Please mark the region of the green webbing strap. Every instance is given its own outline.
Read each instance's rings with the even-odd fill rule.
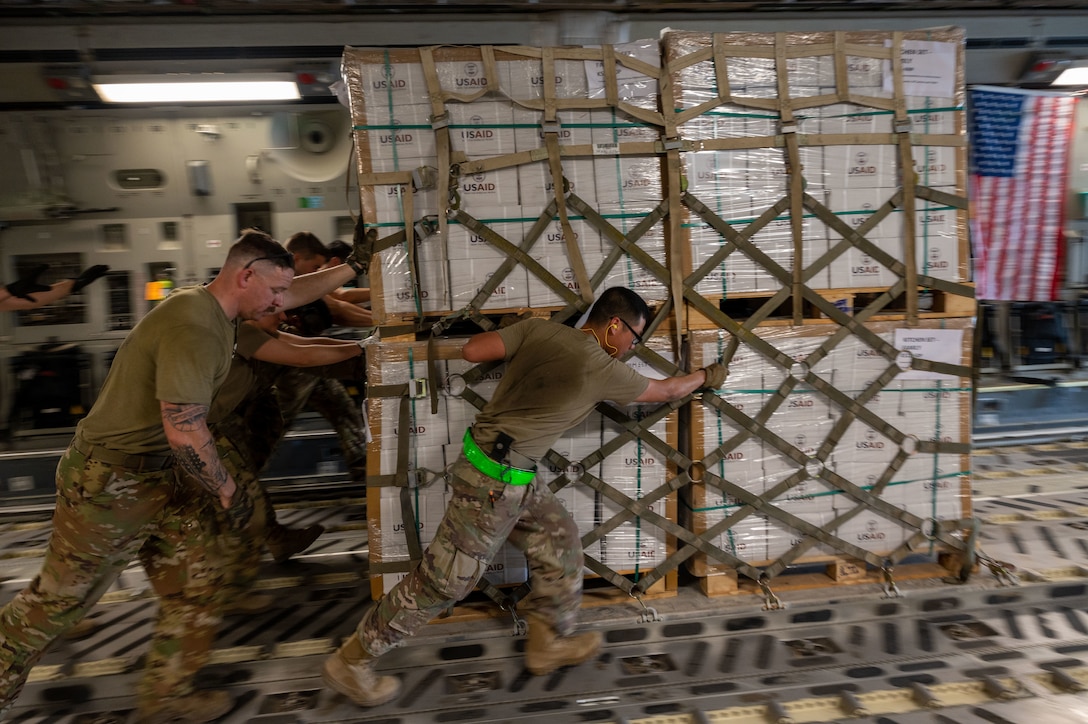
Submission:
[[[414,488],[402,487],[399,492],[401,514],[404,527],[405,539],[408,547],[409,557],[412,561],[422,560],[422,547],[419,532],[419,527],[413,503]],[[401,463],[398,459],[398,469]]]
[[[403,393],[399,399],[398,422],[399,433],[397,443],[397,461],[394,479],[400,490],[399,496],[406,541],[409,551],[409,555],[412,560],[417,560],[421,557],[422,553],[417,522],[411,503],[411,491],[408,478],[409,436],[405,431],[410,424],[408,386],[403,384]]]
[[[741,570],[748,570],[745,574],[757,579],[759,573],[756,569],[748,567],[746,563],[714,545],[706,537],[701,537],[686,529],[658,516],[651,511],[642,512],[642,506],[637,506],[637,510],[642,517],[673,535],[687,546],[668,557],[634,586],[622,576],[590,558],[586,559],[586,566],[610,582],[628,592],[634,589],[645,591],[670,571],[696,552],[702,552],[719,560],[727,561]],[[594,476],[586,476],[578,479],[628,510],[634,505],[628,498]],[[662,496],[686,486],[691,478],[684,472],[666,483],[661,492],[648,500],[653,503]],[[549,450],[542,460],[561,470],[569,469],[572,462],[553,450]],[[553,493],[570,482],[565,473],[548,485]],[[583,537],[583,547],[587,547],[600,538],[597,529]],[[590,456],[582,461],[586,468],[592,465]],[[614,520],[606,530],[612,530],[621,520]]]
[[[917,185],[914,189],[914,195],[919,198],[943,205],[952,207],[963,210],[969,210],[969,202],[967,198],[962,196],[947,193],[933,187]]]
[[[526,584],[522,584],[516,588],[509,591],[505,591],[499,588],[482,576],[477,583],[476,590],[480,591],[497,604],[504,610],[510,610],[527,595],[532,589]]]
[[[427,349],[428,389],[430,400],[430,406],[431,414],[434,415],[438,413],[438,405],[439,375],[437,367],[437,359],[438,355],[436,347],[436,335],[432,333],[428,338]]]

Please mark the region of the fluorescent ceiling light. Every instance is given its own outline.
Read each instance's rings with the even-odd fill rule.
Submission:
[[[1064,70],[1052,83],[1052,85],[1073,86],[1084,86],[1088,85],[1088,66],[1075,65]]]
[[[279,101],[299,100],[301,96],[292,74],[193,74],[188,75],[138,76],[98,76],[93,79],[93,87],[104,103],[183,103],[214,102]]]

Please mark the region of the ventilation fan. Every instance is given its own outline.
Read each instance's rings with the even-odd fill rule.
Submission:
[[[276,113],[271,120],[269,146],[265,151],[266,157],[293,178],[310,183],[327,182],[346,172],[350,158],[352,141],[349,115],[339,110],[301,113]]]

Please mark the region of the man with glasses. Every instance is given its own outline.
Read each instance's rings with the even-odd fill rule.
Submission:
[[[353,635],[324,664],[325,683],[361,706],[376,706],[397,696],[400,679],[375,673],[376,658],[410,637],[441,611],[471,592],[501,545],[508,540],[527,556],[532,594],[527,599],[529,630],[525,654],[528,671],[541,676],[562,666],[579,664],[593,657],[601,646],[599,632],[572,635],[581,598],[583,555],[576,523],[547,486],[535,479],[536,463],[567,430],[584,420],[599,402],[609,400],[623,406],[635,402],[663,402],[679,399],[701,387],[720,388],[727,372],[719,362],[689,374],[660,380],[648,379],[618,359],[640,341],[652,314],[643,299],[627,288],[615,287],[602,292],[581,329],[535,318],[474,336],[463,346],[462,355],[468,362],[506,361],[505,373],[495,393],[463,436],[463,453],[450,469],[453,493],[444,517],[420,564],[364,615]]]
[[[233,244],[218,275],[205,286],[178,289],[143,318],[121,344],[96,402],[80,424],[57,469],[57,500],[51,536],[39,575],[0,612],[0,714],[15,701],[30,671],[51,643],[80,620],[135,557],[139,557],[159,598],[159,615],[140,692],[139,721],[211,722],[230,711],[232,698],[224,691],[193,694],[193,676],[206,661],[219,621],[218,607],[202,547],[210,536],[201,529],[200,509],[208,499],[225,511],[235,528],[245,529],[254,507],[223,466],[207,424],[208,407],[231,366],[239,320],[254,320],[319,297],[361,272],[359,262],[294,279],[291,255],[267,234],[250,228]]]

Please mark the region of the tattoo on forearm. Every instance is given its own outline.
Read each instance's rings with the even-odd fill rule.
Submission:
[[[227,479],[227,474],[222,465],[209,466],[197,450],[190,445],[184,445],[174,449],[175,459],[180,467],[191,477],[197,481],[201,486],[211,493],[218,495],[220,490],[225,486]]]
[[[166,421],[177,430],[185,432],[191,432],[205,426],[208,409],[207,405],[189,404],[168,404],[163,407],[163,416]]]

